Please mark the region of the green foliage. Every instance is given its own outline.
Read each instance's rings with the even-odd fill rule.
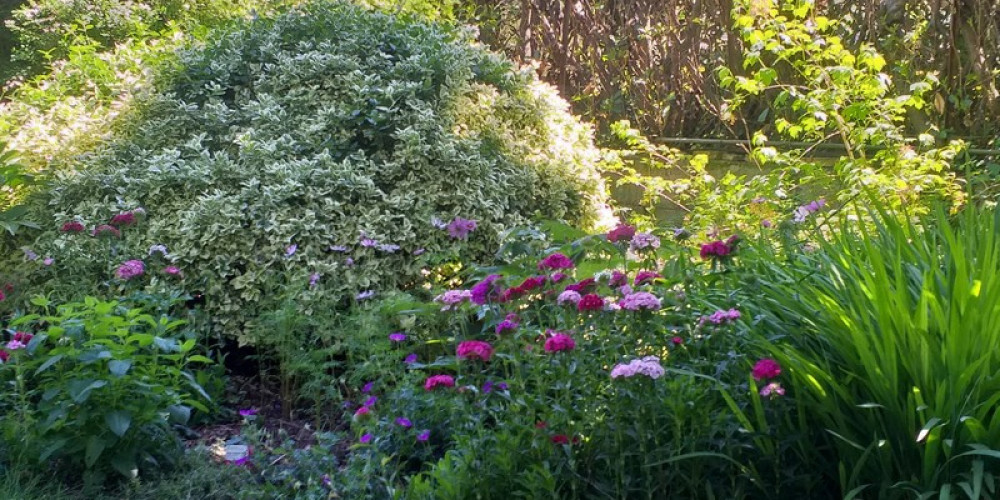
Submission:
[[[594,221],[594,207],[603,201],[590,130],[569,116],[553,92],[498,58],[441,29],[337,3],[318,3],[271,20],[260,19],[218,36],[204,47],[185,50],[172,76],[143,106],[141,118],[107,147],[80,160],[73,171],[55,171],[51,189],[36,199],[33,215],[47,227],[32,246],[44,254],[64,243],[57,226],[72,218],[94,226],[121,209],[144,206],[151,220],[120,243],[123,254],[140,255],[152,244],[167,244],[181,269],[205,291],[208,311],[227,332],[235,335],[269,298],[265,294],[291,263],[301,284],[312,272],[323,275],[319,291],[347,303],[358,292],[404,286],[419,278],[422,267],[457,246],[431,221],[461,216],[480,222],[461,255],[481,255],[495,246],[500,230],[539,215],[588,224]],[[365,238],[401,248],[360,245]],[[347,246],[348,253],[330,251],[331,244]],[[299,251],[286,258],[286,247],[294,243]],[[416,259],[413,253],[422,248],[428,253]],[[86,268],[85,255],[73,263]]]
[[[38,227],[24,218],[26,208],[18,202],[24,190],[35,184],[35,177],[26,171],[13,151],[8,150],[3,142],[0,142],[0,227],[13,237],[21,227]]]
[[[13,11],[6,25],[17,41],[11,57],[11,65],[0,77],[10,78],[16,74],[21,79],[43,73],[49,64],[66,59],[82,46],[92,44],[106,50],[116,44],[147,40],[171,26],[187,29],[222,25],[228,20],[246,15],[252,9],[259,9],[281,4],[281,1],[273,2],[233,0],[157,0],[141,2],[130,0],[32,0]],[[5,72],[13,69],[14,74]]]
[[[776,131],[789,139],[814,143],[811,147],[782,152],[767,143],[767,136],[759,131],[753,136],[751,158],[773,176],[787,178],[785,191],[806,189],[810,186],[836,193],[836,199],[845,203],[855,200],[862,192],[871,191],[889,208],[911,207],[914,212],[941,200],[960,207],[965,195],[950,164],[965,145],[958,140],[938,148],[931,133],[923,133],[916,139],[907,137],[904,123],[907,111],[920,109],[927,105],[925,98],[938,82],[932,73],[909,85],[909,93],[901,94],[889,75],[883,72],[887,62],[873,47],[863,44],[855,50],[849,50],[831,30],[837,22],[812,14],[812,2],[786,0],[762,9],[759,2],[741,2],[734,10],[734,17],[746,46],[742,68],[721,68],[718,73],[721,85],[733,91],[726,113],[732,113],[754,96],[763,96],[771,104],[765,112],[772,114]],[[844,145],[845,153],[830,169],[821,165],[809,154],[817,145],[831,140]]]
[[[183,451],[171,425],[187,423],[193,410],[207,411],[208,397],[188,368],[212,362],[205,356],[196,354],[196,340],[191,332],[182,332],[183,321],[172,320],[166,316],[155,317],[117,302],[104,302],[89,297],[83,302],[54,306],[41,296],[32,301],[44,312],[19,316],[8,327],[35,333],[28,342],[22,333],[13,339],[24,347],[7,344],[9,360],[0,367],[0,378],[10,399],[3,404],[3,437],[13,456],[39,463],[55,462],[61,472],[71,474],[83,471],[88,486],[101,485],[107,472],[115,471],[127,477],[136,477],[140,469],[168,468]]]
[[[771,353],[787,367],[794,381],[800,411],[829,434],[826,440],[836,446],[842,492],[861,491],[863,497],[876,492],[879,498],[939,497],[944,498],[994,498],[1000,437],[996,411],[1000,364],[997,347],[1000,342],[1000,282],[995,271],[1000,265],[1000,212],[970,207],[952,219],[940,213],[909,222],[883,213],[872,214],[876,226],[872,231],[846,224],[822,243],[821,251],[781,263],[765,255],[751,277],[762,319],[758,331],[774,342]]]

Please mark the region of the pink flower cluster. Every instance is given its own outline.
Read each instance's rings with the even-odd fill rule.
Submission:
[[[549,353],[568,351],[575,349],[576,344],[573,338],[568,333],[552,332],[551,336],[547,338],[544,344],[544,350]]]
[[[612,379],[623,378],[630,378],[637,375],[643,375],[655,380],[664,375],[665,371],[661,365],[658,357],[652,356],[647,356],[640,359],[633,360],[626,364],[618,364],[612,369],[610,374]]]
[[[810,215],[818,211],[826,205],[825,199],[819,199],[798,207],[794,210],[793,219],[794,221],[800,223],[805,221],[808,217]]]
[[[719,310],[708,316],[703,316],[700,320],[700,324],[711,323],[717,325],[730,322],[737,320],[741,317],[741,313],[736,309],[734,308],[729,310]]]
[[[118,279],[125,280],[130,280],[136,277],[143,275],[145,271],[145,266],[142,260],[130,260],[121,264],[116,271],[115,274]]]
[[[427,391],[431,391],[439,387],[444,387],[449,388],[455,386],[455,382],[453,377],[449,375],[435,375],[427,378],[424,385],[424,389]]]
[[[649,249],[649,248],[656,249],[660,248],[660,242],[659,238],[649,233],[636,233],[630,243],[630,248],[634,251]]]
[[[62,232],[73,233],[78,233],[82,232],[86,229],[83,224],[77,221],[71,221],[64,223],[61,229]]]
[[[566,290],[561,293],[557,298],[557,303],[560,305],[572,304],[575,305],[579,303],[582,299],[581,294],[577,292],[572,290]]]
[[[459,343],[456,353],[459,359],[478,359],[484,361],[489,361],[493,352],[492,346],[487,342],[475,340],[470,340]]]
[[[442,311],[445,311],[456,308],[462,303],[471,299],[472,292],[468,290],[449,290],[435,297],[434,301],[443,304]]]
[[[504,303],[521,297],[533,290],[540,288],[545,284],[547,280],[546,276],[534,276],[526,278],[520,285],[506,290],[502,293],[498,301]]]
[[[661,299],[648,292],[636,292],[625,296],[618,304],[623,309],[634,311],[645,310],[657,310],[661,308]]]
[[[560,253],[555,253],[548,256],[538,263],[538,269],[543,271],[547,270],[573,269],[576,265],[566,256]]]
[[[455,239],[466,240],[469,234],[477,228],[477,222],[474,220],[465,219],[460,217],[455,217],[447,226],[447,230],[451,238]]]

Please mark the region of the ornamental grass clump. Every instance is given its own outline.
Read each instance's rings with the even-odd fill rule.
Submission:
[[[834,478],[836,467],[851,473],[841,476],[842,495],[854,491],[871,498],[945,497],[948,490],[984,488],[987,481],[996,481],[1000,457],[1000,418],[997,411],[997,396],[1000,392],[1000,226],[1000,211],[970,206],[952,217],[942,212],[910,221],[887,213],[870,212],[871,227],[843,224],[819,245],[819,250],[786,264],[764,259],[753,273],[761,328],[778,341],[769,345],[772,359],[759,361],[753,377],[764,381],[780,373],[790,380],[806,426],[792,430],[817,437],[813,448],[834,447],[837,459],[828,472]],[[768,384],[760,394],[782,394]],[[817,424],[824,433],[811,433]]]

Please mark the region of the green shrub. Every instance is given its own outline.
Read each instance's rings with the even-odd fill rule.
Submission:
[[[760,328],[773,341],[772,354],[790,371],[801,412],[812,426],[823,430],[837,452],[843,493],[864,488],[863,497],[893,498],[930,497],[951,498],[947,492],[966,490],[969,498],[995,498],[1000,436],[996,410],[1000,383],[1000,278],[1000,212],[969,207],[953,220],[942,214],[909,222],[876,213],[874,231],[845,224],[814,253],[782,263],[766,256],[753,278],[762,321]],[[808,435],[808,427],[793,430]]]
[[[68,266],[93,267],[87,252],[72,252],[73,236],[58,232],[64,221],[79,220],[92,228],[119,211],[143,206],[150,215],[149,222],[130,229],[117,245],[119,254],[139,258],[154,244],[165,244],[185,274],[206,293],[208,310],[228,333],[237,333],[277,291],[277,283],[305,284],[313,272],[322,276],[310,293],[335,295],[346,303],[363,290],[383,290],[412,283],[424,267],[454,254],[477,256],[495,249],[500,231],[537,215],[590,225],[603,196],[590,129],[569,116],[554,91],[460,36],[430,25],[366,11],[346,4],[320,2],[271,20],[259,19],[181,54],[178,68],[145,103],[132,128],[99,151],[81,158],[74,169],[56,172],[50,189],[35,199],[33,218],[48,228],[30,246],[39,254],[52,255]],[[460,217],[479,221],[468,242],[453,239],[432,222]],[[84,292],[105,277],[81,272],[72,278]]]
[[[192,333],[179,330],[184,323],[165,316],[156,317],[115,302],[102,302],[89,297],[83,302],[53,306],[40,297],[33,300],[44,312],[23,316],[10,323],[12,335],[0,353],[5,362],[0,365],[0,379],[8,397],[0,406],[2,436],[14,457],[53,464],[71,477],[82,470],[89,486],[100,485],[108,472],[114,471],[133,478],[140,470],[167,468],[183,451],[171,423],[186,424],[193,409],[207,411],[208,396],[188,369],[189,364],[209,363],[209,358],[195,354],[196,341]]]

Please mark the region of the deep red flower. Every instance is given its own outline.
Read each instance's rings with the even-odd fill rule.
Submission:
[[[118,227],[125,226],[129,226],[135,224],[136,220],[135,214],[130,211],[118,214],[113,217],[109,223],[110,225]]]
[[[588,294],[583,296],[577,304],[578,311],[583,312],[588,311],[603,310],[605,304],[603,298],[596,294]]]
[[[630,241],[634,236],[636,232],[636,228],[626,224],[619,224],[619,225],[607,233],[607,239],[611,242]]]
[[[6,363],[9,359],[9,354],[6,350],[0,349],[0,363]]]
[[[713,242],[702,245],[700,253],[701,258],[707,260],[713,258],[727,257],[732,251],[729,245],[722,241],[715,241]]]
[[[86,229],[83,224],[77,221],[70,221],[63,224],[61,228],[61,232],[66,232],[77,233],[82,232]]]
[[[595,278],[587,278],[578,282],[567,286],[565,290],[575,291],[579,293],[586,293],[590,291],[595,288],[597,283]]]

